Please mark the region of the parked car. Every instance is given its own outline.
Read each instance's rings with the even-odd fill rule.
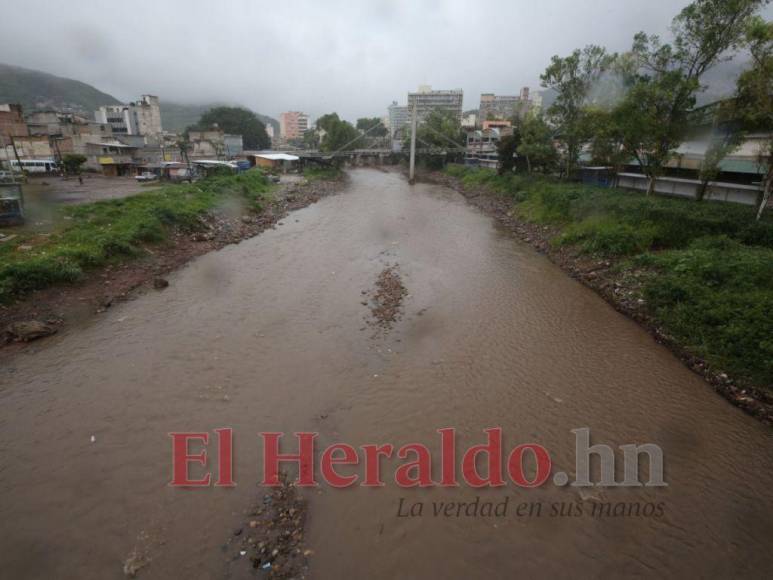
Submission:
[[[139,175],[135,176],[135,179],[139,182],[147,182],[156,180],[158,177],[157,175],[151,172],[144,172]]]

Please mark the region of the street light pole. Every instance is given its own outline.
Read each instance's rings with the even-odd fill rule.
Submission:
[[[416,135],[417,125],[417,111],[416,109],[417,105],[415,99],[412,110],[411,129],[410,158],[409,165],[409,183],[413,184],[415,180],[414,178],[415,164]]]

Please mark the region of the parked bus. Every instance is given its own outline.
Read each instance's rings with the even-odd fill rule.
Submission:
[[[55,160],[51,159],[41,159],[37,160],[31,159],[21,159],[20,162],[14,159],[13,158],[10,162],[12,170],[17,173],[21,171],[29,173],[53,173],[59,171],[59,167]]]

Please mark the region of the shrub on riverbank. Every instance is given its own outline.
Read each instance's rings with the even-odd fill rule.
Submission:
[[[6,243],[0,258],[0,301],[5,302],[33,290],[40,289],[59,283],[76,281],[85,270],[106,264],[111,261],[144,253],[143,245],[162,242],[167,238],[172,228],[192,231],[200,227],[200,218],[222,204],[237,203],[254,211],[260,211],[269,200],[270,184],[259,171],[250,171],[238,175],[216,176],[191,184],[167,185],[157,190],[121,199],[108,200],[61,209],[62,227],[44,239],[37,237],[28,238],[24,248]]]
[[[641,287],[633,290],[644,299],[644,307],[679,344],[711,365],[773,390],[773,222],[769,214],[759,222],[754,220],[755,208],[730,203],[704,202],[645,195],[640,193],[513,175],[499,176],[493,171],[451,166],[445,172],[459,179],[466,188],[480,187],[513,199],[515,213],[524,220],[553,226],[558,232],[551,240],[553,247],[568,247],[612,261],[623,277],[633,270],[640,272]]]

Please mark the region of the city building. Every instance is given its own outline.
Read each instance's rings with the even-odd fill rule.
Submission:
[[[478,115],[474,112],[469,112],[463,116],[461,124],[462,128],[466,130],[469,129],[475,129],[478,119]]]
[[[496,95],[492,93],[483,93],[480,98],[479,111],[479,117],[481,121],[496,119],[510,119],[515,115],[521,102],[521,97],[513,95]]]
[[[22,106],[18,104],[0,104],[0,144],[5,145],[10,144],[11,137],[21,137],[30,135],[23,114]]]
[[[297,111],[288,111],[280,114],[280,136],[285,139],[302,139],[304,134],[309,128],[309,116],[304,113]]]
[[[212,128],[201,131],[189,131],[189,140],[192,147],[189,155],[191,158],[230,159],[243,153],[243,139],[241,135],[233,135],[227,134],[217,126],[213,126]]]
[[[479,119],[481,122],[494,119],[510,119],[516,116],[522,118],[535,107],[530,95],[530,91],[529,87],[523,87],[518,95],[496,95],[492,93],[483,93],[480,98],[479,113]]]
[[[110,125],[115,135],[133,135],[152,136],[162,134],[162,129],[159,99],[152,95],[142,95],[140,101],[130,103],[126,105],[110,105],[102,106],[95,111],[95,120],[99,123]]]
[[[89,169],[96,170],[100,170],[104,175],[114,177],[131,175],[134,173],[135,159],[137,148],[123,143],[114,139],[97,142],[90,142],[86,143],[86,154],[87,160],[85,166]]]
[[[448,113],[452,115],[461,123],[462,119],[463,92],[461,89],[453,90],[432,90],[430,86],[426,85],[421,85],[417,92],[408,93],[408,110],[412,111],[415,105],[417,114],[417,119],[422,120],[428,116],[432,111],[438,111]]]
[[[508,128],[512,127],[512,123],[510,120],[492,119],[484,120],[481,125],[483,130]]]
[[[133,117],[133,124],[136,129],[136,134],[145,136],[152,135],[157,135],[162,133],[162,128],[159,97],[151,95],[142,95],[139,101],[130,104],[130,110]]]
[[[497,146],[501,138],[512,133],[512,127],[503,127],[481,130],[470,131],[467,135],[467,140],[465,156],[465,165],[471,166],[491,168],[495,169],[498,167],[499,159]]]
[[[130,112],[128,105],[107,105],[99,107],[95,112],[95,118],[96,122],[109,125],[113,134],[120,135],[133,134]]]
[[[410,109],[406,106],[399,106],[397,101],[393,101],[391,105],[388,108],[389,128],[391,139],[399,139],[401,135],[402,129],[410,124]]]

